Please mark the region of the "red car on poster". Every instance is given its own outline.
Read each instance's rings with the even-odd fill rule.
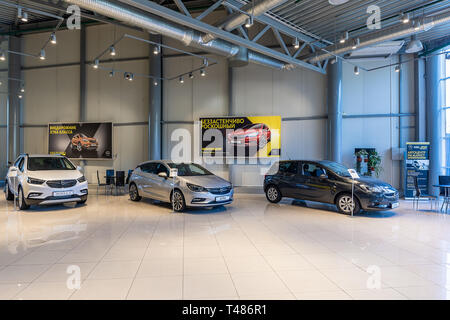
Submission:
[[[247,147],[251,146],[255,146],[258,148],[263,148],[271,139],[271,133],[270,129],[266,124],[260,123],[253,123],[255,124],[250,124],[238,129],[231,133],[227,134],[227,143],[234,145]]]

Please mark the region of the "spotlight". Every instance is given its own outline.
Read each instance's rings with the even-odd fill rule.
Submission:
[[[395,72],[399,73],[401,69],[400,65],[397,65],[395,68]]]
[[[93,66],[94,69],[98,69],[99,67],[99,60],[97,59],[95,59]]]
[[[20,6],[18,9],[17,18],[21,20],[23,22],[28,22],[28,16],[27,12],[23,11],[23,10]]]
[[[0,87],[2,85],[2,81],[0,81]]]
[[[56,44],[57,42],[56,36],[55,33],[52,33],[50,36],[50,41],[52,44]]]
[[[110,78],[111,77],[114,77],[115,73],[114,69],[113,71],[112,69],[109,73]]]
[[[133,81],[134,77],[134,74],[129,72],[125,72],[124,75],[124,79],[130,81],[130,82]]]
[[[41,49],[39,57],[41,60],[45,60],[46,58],[46,54],[44,49]]]
[[[352,49],[355,50],[357,49],[360,44],[360,40],[361,39],[358,38],[354,39]]]
[[[154,55],[158,55],[159,54],[161,50],[159,45],[157,46],[155,46],[153,51]]]
[[[206,73],[204,69],[202,69],[200,70],[200,74],[202,77],[206,76]]]
[[[23,95],[19,94],[18,97],[20,99],[24,98],[23,97]]]
[[[330,64],[332,64],[332,65],[336,63],[337,62],[337,58],[334,58],[330,60]]]
[[[293,44],[295,49],[298,49],[300,46],[298,38],[296,38],[295,37],[294,42]]]
[[[402,23],[406,24],[409,23],[410,19],[410,17],[408,13],[404,14],[403,12],[400,16],[400,18],[402,22]]]
[[[360,70],[358,66],[355,66],[354,69],[354,73],[355,75],[359,75],[360,74]]]
[[[21,93],[25,93],[25,86],[24,88],[23,84],[20,90]]]
[[[346,32],[344,33],[343,33],[341,37],[340,42],[341,43],[343,44],[344,43],[348,40],[349,36],[349,34],[350,33]]]
[[[184,81],[183,77],[179,77],[179,81],[182,85],[184,82]]]
[[[204,66],[208,66],[209,63],[207,58],[204,58],[203,60],[203,64]]]
[[[110,55],[112,56],[116,56],[116,50],[114,46],[111,46],[109,50],[110,50]]]
[[[0,59],[1,61],[5,61],[6,60],[6,56],[4,52],[2,51],[0,51]]]
[[[249,17],[246,21],[245,26],[246,28],[250,28],[253,24],[253,16],[249,16]]]
[[[191,80],[192,78],[193,80],[194,76],[192,72],[190,73],[188,74],[190,75],[188,75]]]
[[[158,85],[158,83],[155,79],[153,84],[155,85],[153,86],[156,86]]]

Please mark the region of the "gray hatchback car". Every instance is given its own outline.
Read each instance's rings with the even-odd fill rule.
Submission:
[[[232,203],[234,191],[231,183],[215,175],[196,163],[176,163],[166,160],[160,161],[150,161],[142,163],[134,170],[130,177],[129,184],[129,192],[131,201],[139,201],[143,197],[171,203],[175,211],[182,211],[187,207],[210,207],[224,205]],[[178,172],[174,179],[170,177],[170,170],[176,168]]]

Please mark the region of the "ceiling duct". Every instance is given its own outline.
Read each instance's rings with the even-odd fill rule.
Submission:
[[[192,46],[216,54],[230,58],[239,54],[241,47],[220,39],[215,39],[205,44],[202,39],[203,34],[194,30],[186,28],[182,26],[151,14],[145,14],[123,6],[103,0],[65,0],[65,2],[77,5],[80,7],[133,26],[139,27],[152,33],[157,33],[179,41],[188,46]],[[248,61],[278,69],[286,69],[288,65],[276,59],[248,50]]]
[[[450,22],[450,12],[446,12],[423,20],[419,19],[412,20],[409,24],[403,25],[405,24],[398,25],[375,32],[372,33],[365,36],[359,36],[360,44],[358,48],[366,47],[387,41],[407,37],[420,32],[428,30],[438,25]],[[337,55],[342,55],[352,51],[352,46],[351,41],[347,41],[346,44],[337,44],[324,48],[325,53],[306,57],[302,59],[308,61],[313,64],[314,64]]]
[[[235,13],[231,15],[226,17],[220,22],[216,24],[217,27],[222,29],[226,31],[231,31],[238,27],[243,25],[249,17],[250,15],[255,17],[261,15],[270,10],[282,4],[288,0],[261,0],[259,1],[255,0],[251,0],[254,1],[245,5],[239,9],[241,12]],[[211,34],[206,34],[203,38],[203,42],[208,42],[214,39],[216,37]],[[248,13],[246,14],[242,12]]]

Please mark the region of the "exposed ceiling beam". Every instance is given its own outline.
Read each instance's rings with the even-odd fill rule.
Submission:
[[[209,33],[214,35],[217,37],[235,44],[252,50],[294,66],[302,67],[316,71],[320,73],[326,73],[320,68],[311,64],[288,56],[282,53],[246,39],[240,37],[229,32],[217,28],[196,19],[159,5],[155,2],[143,0],[118,0],[122,3],[124,3],[161,17],[173,22],[189,27],[207,34]]]

